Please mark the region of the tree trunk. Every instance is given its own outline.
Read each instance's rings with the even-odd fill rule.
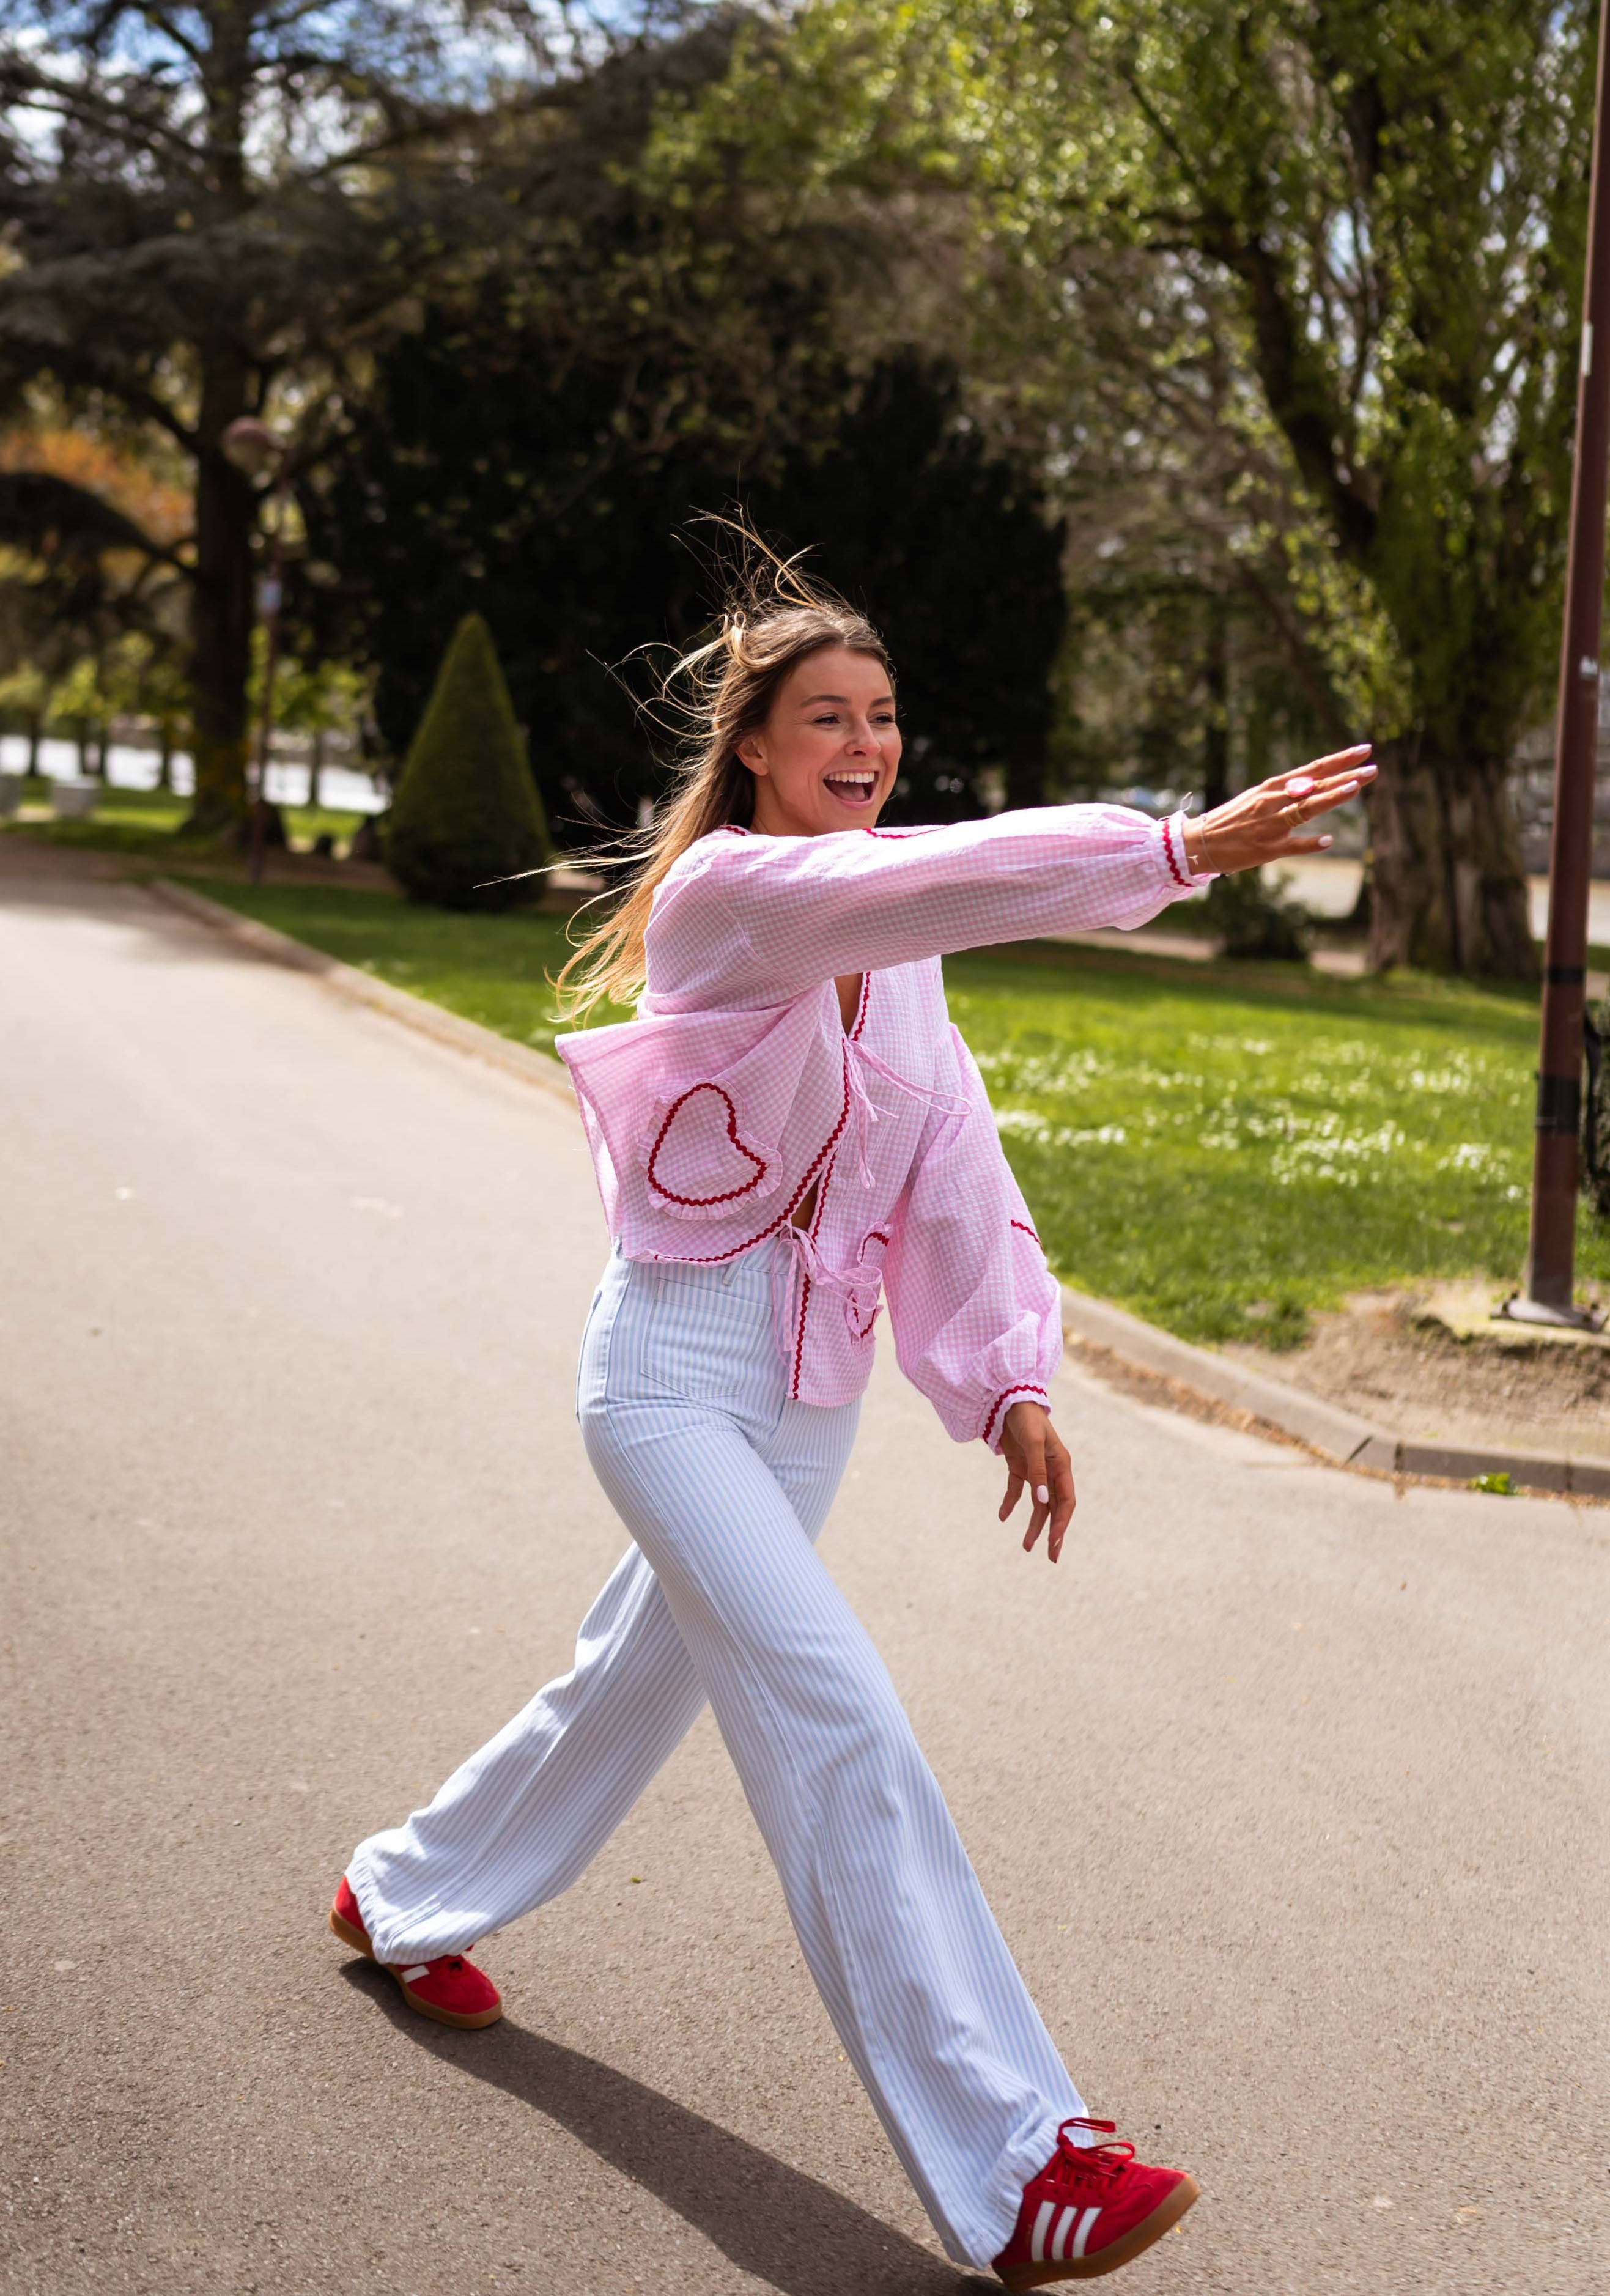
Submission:
[[[325,730],[322,726],[315,728],[310,736],[310,749],[308,790],[307,802],[309,810],[317,811],[322,806],[322,778],[325,737]]]
[[[190,676],[193,697],[194,792],[185,834],[243,835],[247,818],[248,690],[254,607],[252,548],[257,504],[251,482],[224,458],[219,441],[227,424],[247,410],[246,370],[231,357],[215,360],[204,374],[196,462],[195,570],[192,610]]]
[[[1007,757],[1005,768],[1005,804],[1007,808],[1040,808],[1047,804],[1045,757],[1043,746],[1036,745],[1031,750],[1027,748]]]
[[[160,792],[169,792],[172,789],[172,763],[174,749],[174,727],[171,718],[164,717],[158,723],[159,744],[158,775],[155,787]]]
[[[1378,746],[1379,775],[1369,794],[1371,909],[1368,963],[1373,970],[1402,964],[1467,975],[1534,980],[1540,969],[1532,937],[1519,837],[1502,758],[1459,756],[1428,732]]]
[[[80,780],[92,778],[90,754],[93,728],[89,719],[78,718],[75,723],[75,742],[78,753],[78,776]]]
[[[25,719],[28,742],[28,760],[26,771],[29,778],[38,779],[40,773],[39,753],[43,732],[43,718],[40,713],[30,712]]]
[[[1227,599],[1216,590],[1209,595],[1207,635],[1203,673],[1208,702],[1203,734],[1203,809],[1207,812],[1227,802],[1229,797],[1230,739],[1229,734],[1229,615]]]

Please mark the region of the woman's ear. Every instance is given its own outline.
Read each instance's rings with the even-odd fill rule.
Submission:
[[[759,775],[768,775],[769,769],[765,760],[762,742],[759,734],[752,734],[743,737],[735,746],[734,753],[739,761],[753,774]]]

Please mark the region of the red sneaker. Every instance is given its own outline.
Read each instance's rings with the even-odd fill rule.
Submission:
[[[463,1956],[455,1954],[416,1964],[382,1964],[393,1975],[410,2006],[432,2020],[457,2028],[480,2029],[497,2021],[503,2013],[500,1997],[489,1980]],[[375,1958],[354,1891],[343,1874],[329,1915],[329,1927],[341,1940],[369,1957]]]
[[[1093,2278],[1116,2270],[1144,2251],[1174,2226],[1200,2195],[1195,2179],[1180,2170],[1142,2165],[1128,2143],[1085,2147],[1073,2143],[1068,2131],[1080,2129],[1112,2136],[1115,2123],[1090,2119],[1069,2119],[1059,2128],[1056,2152],[1047,2167],[1026,2185],[1014,2235],[992,2263],[998,2276],[1014,2292],[1030,2291],[1065,2280]]]

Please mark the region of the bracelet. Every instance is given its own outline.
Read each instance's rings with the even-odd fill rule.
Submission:
[[[1188,823],[1188,826],[1196,830],[1199,837],[1199,852],[1200,866],[1192,866],[1187,851],[1187,869],[1193,877],[1211,873],[1211,853],[1205,816]]]

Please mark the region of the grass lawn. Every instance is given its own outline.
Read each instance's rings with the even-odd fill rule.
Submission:
[[[393,893],[325,886],[250,885],[242,881],[186,875],[196,890],[365,971],[521,1042],[549,1052],[561,1021],[548,982],[571,953],[564,914],[520,909],[500,915],[459,914],[409,904]],[[605,1017],[628,1017],[613,1008]]]
[[[1358,985],[1292,972],[1118,960],[1094,972],[1078,952],[1023,951],[954,958],[946,966],[952,1012],[977,1055],[997,1109],[1003,1138],[1054,1264],[1068,1279],[1194,1340],[1251,1339],[1277,1349],[1301,1341],[1309,1311],[1359,1289],[1463,1275],[1519,1276],[1526,1242],[1537,1024],[1534,997],[1414,977]],[[1610,1287],[1610,1226],[1595,1220],[1579,1208],[1578,1277]]]
[[[1537,1029],[1532,996],[1415,977],[1355,985],[1278,966],[1243,970],[1044,946],[952,958],[946,966],[952,1010],[983,1068],[1012,1159],[1055,1267],[1072,1282],[1195,1340],[1250,1339],[1277,1349],[1301,1341],[1308,1313],[1358,1289],[1467,1275],[1516,1277],[1525,1249]],[[558,1022],[547,979],[566,955],[565,919],[547,913],[461,917],[412,906],[390,894],[209,881],[201,888],[223,902],[523,1043],[549,1049]],[[1582,1282],[1610,1289],[1610,1227],[1580,1213],[1578,1269]]]

